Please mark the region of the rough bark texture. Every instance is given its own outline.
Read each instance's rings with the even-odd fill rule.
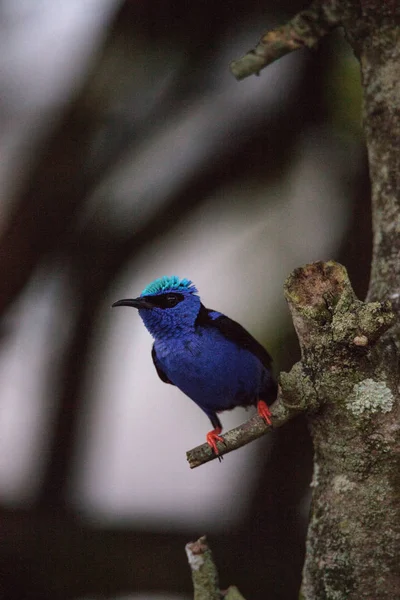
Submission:
[[[240,59],[231,63],[230,68],[233,75],[240,80],[252,74],[259,74],[260,70],[286,54],[303,47],[312,48],[316,47],[320,39],[338,25],[338,16],[335,9],[334,3],[314,2],[309,9],[302,11],[286,24],[274,30],[265,33],[256,47],[248,52]]]
[[[315,451],[314,488],[311,519],[308,536],[303,591],[307,599],[400,599],[400,428],[398,328],[400,273],[400,151],[400,10],[396,2],[341,2],[345,31],[361,63],[364,98],[364,122],[370,169],[374,234],[373,261],[368,299],[383,302],[363,305],[350,296],[325,295],[327,313],[326,335],[313,318],[311,337],[307,319],[300,319],[306,331],[298,331],[303,354],[303,365],[311,374],[322,409],[310,419]],[[371,338],[371,327],[390,322],[386,300],[392,300],[394,314],[393,327],[381,338],[378,326]]]
[[[194,590],[194,600],[220,600],[220,594],[217,569],[214,563],[211,551],[208,546],[205,535],[196,541],[188,543],[185,548],[191,570]]]
[[[400,510],[399,493],[400,442],[397,351],[393,345],[388,346],[383,334],[396,320],[388,302],[363,303],[355,297],[344,268],[334,262],[309,265],[294,272],[287,281],[286,294],[302,350],[301,366],[318,398],[319,408],[309,412],[309,421],[315,449],[312,512],[308,535],[303,590],[306,599],[381,599],[400,597],[400,581],[398,563]]]
[[[334,263],[315,263],[295,271],[286,282],[286,294],[301,347],[302,359],[297,367],[303,387],[310,385],[310,395],[318,400],[306,407],[315,450],[312,509],[308,535],[302,594],[308,600],[386,600],[400,598],[400,406],[399,400],[400,222],[400,6],[396,0],[327,0],[314,3],[278,32],[287,52],[326,34],[330,25],[341,25],[361,65],[364,103],[364,124],[370,169],[374,239],[371,278],[367,304],[355,297],[344,268]],[[282,47],[276,48],[275,35],[265,35],[256,49],[234,64],[234,74],[240,79],[259,70],[283,54]],[[308,20],[310,26],[301,31],[295,26]],[[281,376],[282,395],[287,393]],[[296,44],[290,43],[295,32]],[[254,69],[254,55],[258,62]]]
[[[196,541],[188,543],[185,548],[191,570],[194,590],[194,600],[222,600],[223,597],[226,600],[245,600],[238,590],[236,586],[230,586],[227,590],[223,591],[219,589],[218,573],[205,535]]]
[[[373,243],[373,259],[370,286],[368,297],[372,299],[390,298],[398,313],[400,309],[400,153],[399,149],[400,137],[400,6],[397,6],[397,19],[385,19],[379,27],[373,23],[359,45],[359,54],[362,76],[364,96],[364,127],[368,151],[370,175],[372,190],[372,209],[374,234]]]

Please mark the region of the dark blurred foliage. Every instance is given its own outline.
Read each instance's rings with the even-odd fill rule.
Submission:
[[[224,181],[229,181],[244,166],[255,175],[269,169],[271,178],[283,173],[291,158],[291,146],[306,127],[313,123],[324,123],[330,116],[323,87],[334,62],[335,43],[327,41],[319,50],[307,55],[304,74],[296,99],[285,114],[266,115],[258,123],[196,173],[145,222],[135,224],[133,237],[115,237],[111,228],[81,225],[80,213],[95,187],[157,119],[161,119],[204,89],[206,71],[227,33],[233,36],[244,19],[258,21],[260,35],[271,16],[281,22],[307,3],[290,1],[268,4],[259,1],[203,2],[128,0],[123,4],[81,90],[74,95],[42,143],[25,185],[15,200],[8,223],[0,240],[0,269],[4,275],[0,281],[0,306],[3,313],[16,299],[44,260],[68,271],[79,302],[76,318],[59,378],[57,410],[42,488],[36,505],[17,511],[1,510],[1,597],[13,600],[26,598],[63,599],[91,594],[102,597],[133,591],[155,591],[191,594],[191,581],[184,554],[186,534],[146,531],[92,529],[69,510],[66,495],[74,449],[77,421],[82,402],[82,384],[95,323],[96,310],[108,289],[127,262],[206,199],[209,193]],[[235,583],[248,599],[294,600],[299,592],[306,526],[304,515],[310,478],[312,452],[305,421],[299,419],[275,434],[270,460],[263,470],[248,514],[237,529],[219,536],[207,531],[218,565],[223,586]],[[129,77],[136,41],[140,38],[141,47],[183,47],[187,61],[177,83],[147,122],[137,122],[127,109],[134,87]],[[353,195],[353,209],[348,235],[336,257],[347,265],[356,290],[362,297],[367,287],[370,251],[369,183],[366,167],[348,193]],[[288,370],[298,356],[295,335],[281,340],[278,367]],[[113,83],[114,72],[121,80]],[[99,139],[108,143],[94,146]]]

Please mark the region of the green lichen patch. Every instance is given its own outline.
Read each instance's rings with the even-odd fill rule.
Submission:
[[[334,477],[333,482],[333,487],[335,492],[338,493],[344,493],[350,491],[355,488],[356,484],[348,479],[345,475],[338,475]]]
[[[336,342],[349,344],[350,346],[367,347],[374,343],[393,325],[395,318],[390,302],[380,302],[364,303],[356,299],[350,306],[343,304],[343,306],[338,305],[332,320],[332,334],[333,338]]]
[[[346,400],[346,408],[355,416],[380,412],[386,413],[392,410],[394,401],[394,397],[391,391],[384,382],[378,381],[371,379],[366,379],[354,385],[352,394],[350,394]]]

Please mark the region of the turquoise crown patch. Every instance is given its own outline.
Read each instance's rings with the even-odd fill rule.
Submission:
[[[152,282],[142,291],[141,296],[163,293],[168,291],[196,293],[198,291],[195,286],[191,280],[185,278],[181,279],[176,276],[164,276],[157,279]]]

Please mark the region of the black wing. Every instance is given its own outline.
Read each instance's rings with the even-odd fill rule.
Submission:
[[[262,345],[245,329],[238,323],[231,319],[210,309],[205,308],[202,304],[196,321],[196,325],[208,327],[208,326],[217,328],[225,337],[239,346],[248,350],[259,359],[262,364],[268,369],[271,369],[272,358]],[[220,316],[213,317],[213,313]]]
[[[153,343],[152,352],[152,359],[158,375],[163,382],[168,383],[174,385],[169,379],[165,373],[162,369],[159,362],[154,345]]]

